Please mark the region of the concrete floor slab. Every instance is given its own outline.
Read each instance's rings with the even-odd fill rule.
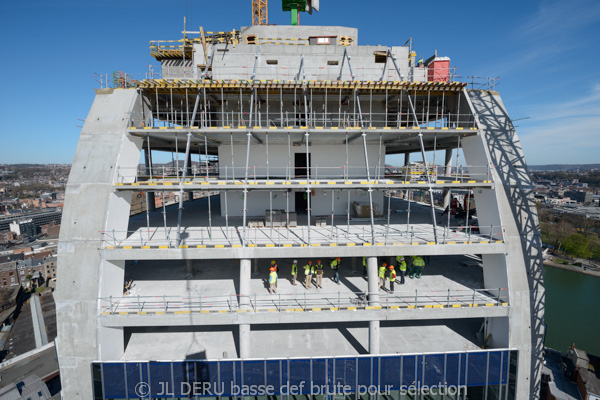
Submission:
[[[250,335],[251,347],[250,358],[312,357],[328,356],[347,356],[368,354],[368,323],[355,323],[350,322],[342,324],[327,323],[323,324],[269,325],[253,326]],[[179,328],[148,328],[148,332],[140,327],[131,332],[122,360],[167,360],[236,358],[238,354],[236,333],[228,330],[222,330],[218,327],[197,327]],[[474,350],[479,349],[475,332],[481,327],[482,319],[463,319],[442,321],[382,322],[380,330],[380,344],[381,354],[429,353]]]

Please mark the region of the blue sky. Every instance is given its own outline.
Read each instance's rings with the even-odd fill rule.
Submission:
[[[310,16],[302,13],[300,23],[310,25],[339,25],[359,28],[359,44],[402,45],[410,36],[419,55],[427,58],[437,49],[439,56],[449,56],[461,76],[500,77],[498,89],[512,119],[529,118],[515,122],[529,164],[570,163],[600,163],[600,0],[454,1],[437,1],[419,2],[372,0],[368,2],[351,0],[345,2],[321,0],[321,11]],[[158,65],[148,53],[149,40],[180,38],[185,15],[190,29],[201,25],[207,30],[232,30],[251,23],[251,0],[212,1],[204,0],[179,0],[169,1],[147,0],[105,0],[101,2],[67,0],[45,1],[2,1],[0,29],[3,55],[0,70],[3,80],[0,102],[0,163],[71,163],[76,147],[80,128],[94,99],[94,88],[100,87],[92,75],[120,70],[142,77],[149,64]],[[269,23],[289,24],[289,14],[281,12],[280,0],[270,0]]]

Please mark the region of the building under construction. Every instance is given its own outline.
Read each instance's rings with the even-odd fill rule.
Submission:
[[[358,30],[349,27],[256,25],[228,32],[186,32],[182,40],[151,43],[151,55],[163,65],[161,79],[122,80],[118,88],[99,89],[83,128],[68,182],[59,250],[60,270],[56,295],[59,338],[57,344],[64,399],[183,398],[265,396],[243,388],[272,386],[277,398],[333,395],[350,399],[384,396],[388,398],[517,399],[538,398],[543,327],[543,289],[539,234],[530,181],[518,138],[497,91],[471,89],[453,76],[448,57],[417,60],[410,42],[393,47],[358,45]],[[383,261],[396,265],[396,256],[418,256],[427,260],[422,278],[395,285],[395,292],[378,288],[378,269]],[[322,290],[292,284],[291,266],[298,261],[298,282],[304,282],[304,264],[321,260],[325,267]],[[269,294],[266,281],[272,259],[279,266],[277,294]],[[442,213],[451,198],[472,199],[464,202],[463,217]],[[386,168],[386,156],[403,154],[406,167],[394,173]],[[130,217],[131,202],[141,192],[147,201],[146,211]],[[339,286],[333,281],[329,260],[341,257]],[[165,167],[152,162],[163,153],[174,160]],[[447,387],[422,398],[424,387]],[[417,397],[406,390],[420,387]],[[444,199],[436,206],[435,193]]]

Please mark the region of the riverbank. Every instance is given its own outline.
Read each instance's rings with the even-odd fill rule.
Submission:
[[[600,271],[597,271],[589,269],[585,269],[582,267],[571,265],[567,265],[554,262],[550,260],[544,260],[543,263],[546,266],[557,268],[588,275],[598,277],[600,278]]]

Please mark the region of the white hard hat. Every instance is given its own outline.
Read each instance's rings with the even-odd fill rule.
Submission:
[[[293,261],[294,264],[299,262],[296,260]]]

